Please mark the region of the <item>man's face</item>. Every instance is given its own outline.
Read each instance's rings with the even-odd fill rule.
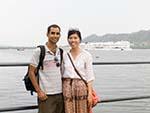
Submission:
[[[59,28],[51,27],[51,28],[48,34],[47,33],[48,41],[49,42],[55,44],[59,41],[60,36],[60,32]]]

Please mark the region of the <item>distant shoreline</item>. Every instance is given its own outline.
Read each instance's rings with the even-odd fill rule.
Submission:
[[[37,47],[18,47],[20,46],[16,47],[12,46],[5,47],[7,46],[2,47],[1,45],[0,49],[19,49],[17,50],[22,49],[35,49]]]
[[[19,51],[21,51],[27,49],[35,49],[37,47],[0,47],[0,50],[9,49],[15,49]],[[133,49],[150,49],[150,48],[134,48],[130,47]],[[66,49],[63,47],[62,47],[62,48]]]

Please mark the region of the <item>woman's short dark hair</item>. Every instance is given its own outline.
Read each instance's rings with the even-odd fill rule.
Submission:
[[[47,29],[47,35],[49,33],[52,27],[54,28],[58,28],[60,32],[61,30],[61,29],[57,24],[54,24],[50,25]]]
[[[68,37],[67,37],[69,40],[70,35],[75,34],[77,34],[79,36],[80,40],[80,43],[82,41],[81,32],[77,29],[70,29],[68,32]]]

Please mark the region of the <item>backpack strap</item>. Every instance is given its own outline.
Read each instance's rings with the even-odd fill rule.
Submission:
[[[61,77],[62,79],[63,67],[62,65],[63,61],[63,49],[61,48],[59,48],[60,52],[60,67]]]
[[[43,62],[45,55],[45,46],[43,45],[38,45],[40,46],[36,46],[40,48],[41,52],[40,51],[39,62],[37,68],[36,74],[38,83],[39,85],[39,72],[40,66],[43,71]]]
[[[36,77],[37,75],[37,81],[39,85],[39,74],[38,73],[41,66],[43,71],[43,62],[45,55],[45,46],[43,45],[38,45],[40,46],[36,46],[40,48],[40,52],[39,61],[37,68],[37,70],[35,74]],[[30,92],[32,96],[34,91],[32,89]],[[29,66],[28,69],[29,71]],[[28,71],[28,73],[29,73],[29,72]]]
[[[60,66],[62,64],[63,58],[63,49],[61,48],[59,48],[60,52]]]
[[[45,46],[43,45],[40,45],[36,47],[39,47],[41,51],[40,54],[39,59],[39,63],[37,67],[37,74],[41,66],[42,71],[43,69],[43,62],[45,55]]]

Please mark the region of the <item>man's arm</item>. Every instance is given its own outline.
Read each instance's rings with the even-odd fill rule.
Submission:
[[[35,73],[36,73],[37,69],[37,68],[31,65],[29,67],[29,77],[37,93],[39,99],[42,101],[46,100],[47,98],[46,94],[41,90],[37,81]]]

